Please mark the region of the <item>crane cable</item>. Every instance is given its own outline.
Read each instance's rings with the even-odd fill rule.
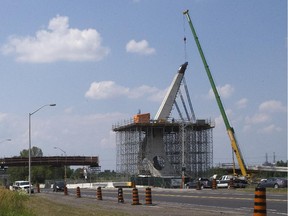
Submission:
[[[184,57],[185,63],[187,60],[187,51],[186,36],[186,31],[185,22],[186,24],[185,20],[185,16],[183,14],[183,31],[184,37],[183,35],[184,47]]]

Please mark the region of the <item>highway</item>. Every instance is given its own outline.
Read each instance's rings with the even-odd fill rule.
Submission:
[[[254,192],[248,192],[241,189],[232,190],[224,189],[211,190],[211,189],[198,190],[192,189],[170,189],[152,188],[152,201],[154,205],[163,206],[173,206],[189,208],[202,208],[202,209],[220,212],[234,212],[243,215],[252,215],[254,208]],[[284,193],[276,193],[266,193],[267,215],[272,216],[287,215],[287,195]],[[103,200],[118,200],[118,189],[110,189],[102,188],[102,194]],[[96,198],[96,189],[81,189],[81,196],[84,197]],[[124,188],[123,191],[124,201],[132,204],[132,188]],[[145,188],[138,188],[139,202],[145,204]],[[76,189],[68,189],[70,195],[76,195]],[[52,193],[52,189],[42,189],[42,191]],[[63,192],[53,192],[56,194],[63,195]]]

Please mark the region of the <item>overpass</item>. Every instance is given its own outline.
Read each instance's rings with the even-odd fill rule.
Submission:
[[[247,166],[247,169],[251,171],[269,171],[280,172],[284,172],[288,173],[288,167],[272,166],[265,166],[257,165],[255,166]]]
[[[31,157],[31,166],[47,165],[54,166],[66,166],[75,165],[75,166],[79,165],[95,167],[99,167],[99,158],[96,156],[86,157],[88,156],[50,156],[48,157]],[[0,165],[2,169],[6,167],[21,166],[28,166],[29,164],[29,158],[27,157],[12,157],[8,158],[0,158]]]
[[[270,172],[284,172],[288,173],[288,167],[272,166],[255,165],[253,166],[249,165],[248,167],[247,165],[247,170],[250,172],[267,171]],[[224,163],[219,166],[221,168],[223,168],[229,170],[233,170],[233,164],[229,163]],[[238,165],[236,165],[235,168],[236,170],[240,170]]]

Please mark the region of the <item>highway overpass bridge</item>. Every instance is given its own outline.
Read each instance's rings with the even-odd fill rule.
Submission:
[[[82,165],[84,166],[99,167],[99,158],[96,156],[86,157],[88,156],[50,156],[48,157],[31,157],[31,166],[45,165],[56,166],[68,166],[73,165],[77,166],[77,165],[81,166]],[[2,169],[7,167],[24,166],[29,166],[29,158],[27,157],[13,157],[7,158],[9,157],[5,158],[0,158],[0,165]]]
[[[250,172],[266,171],[271,172],[284,172],[288,173],[288,167],[272,166],[255,165],[251,166],[250,164],[248,167],[247,165],[247,170]],[[218,167],[229,170],[233,170],[233,164],[229,163],[224,163],[226,164],[222,164]],[[235,169],[238,171],[240,171],[238,164],[237,166],[236,164]]]

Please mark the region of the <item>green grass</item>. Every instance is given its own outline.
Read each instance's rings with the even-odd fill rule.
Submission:
[[[122,213],[116,210],[112,210],[102,209],[101,206],[97,205],[96,202],[92,204],[89,202],[85,203],[85,202],[80,203],[76,202],[76,205],[73,200],[74,198],[71,199],[70,202],[66,203],[59,202],[48,197],[37,196],[37,194],[32,196],[31,196],[29,200],[26,204],[33,210],[34,215],[41,216],[125,216],[130,215],[130,214],[122,212]],[[83,199],[85,198],[80,198]]]
[[[32,216],[36,215],[24,204],[29,200],[29,198],[26,193],[20,192],[11,191],[6,189],[0,189],[0,207],[1,211],[0,212],[0,216]]]
[[[125,213],[121,213],[115,210],[100,209],[102,208],[95,204],[90,204],[92,203],[73,205],[73,198],[71,203],[60,203],[50,198],[34,195],[30,196],[25,192],[20,192],[12,191],[5,189],[0,189],[0,216],[91,216],[95,215],[108,216],[124,216],[129,214]]]

